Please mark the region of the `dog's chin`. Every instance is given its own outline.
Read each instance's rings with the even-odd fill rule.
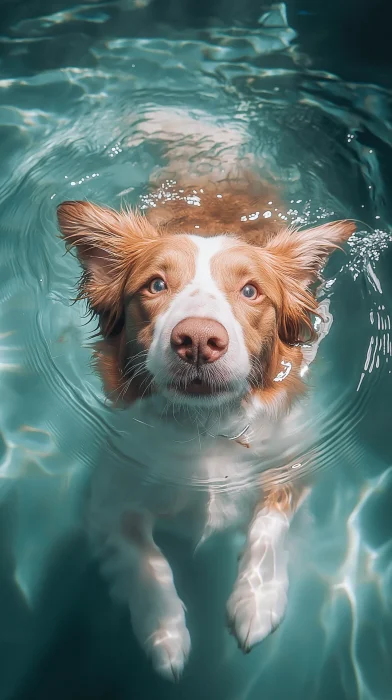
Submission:
[[[247,390],[247,385],[238,383],[221,385],[209,383],[196,378],[192,381],[183,384],[176,382],[170,382],[160,388],[161,393],[174,404],[181,406],[198,407],[203,407],[211,409],[220,407],[234,402],[240,400]]]

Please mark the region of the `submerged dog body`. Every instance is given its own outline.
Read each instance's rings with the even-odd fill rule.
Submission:
[[[113,593],[129,605],[135,634],[151,658],[156,669],[171,679],[179,676],[191,649],[183,605],[177,594],[170,565],[153,540],[153,531],[157,523],[200,542],[215,531],[231,528],[245,528],[246,539],[233,592],[227,604],[228,622],[242,649],[248,651],[278,626],[285,612],[288,585],[285,540],[291,518],[303,497],[303,489],[288,483],[280,486],[265,478],[268,470],[289,467],[306,435],[306,417],[301,404],[291,405],[304,392],[301,371],[305,359],[301,343],[314,337],[311,315],[317,312],[317,301],[310,290],[329,254],[353,232],[352,224],[344,220],[302,231],[287,228],[270,212],[271,193],[260,184],[231,182],[218,185],[199,183],[196,188],[179,188],[169,197],[158,196],[145,216],[127,211],[119,213],[84,202],[64,202],[58,209],[59,225],[68,243],[75,246],[84,269],[80,292],[98,317],[103,338],[97,349],[97,364],[108,396],[129,406],[120,416],[127,434],[129,461],[144,467],[141,472],[123,464],[113,472],[101,464],[94,475],[89,510],[89,526],[104,571],[111,580]]]

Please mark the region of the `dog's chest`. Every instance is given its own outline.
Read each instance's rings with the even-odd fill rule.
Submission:
[[[179,419],[167,420],[153,418],[152,408],[146,403],[122,414],[119,421],[115,450],[107,450],[93,478],[91,502],[93,517],[105,527],[111,527],[123,512],[135,509],[150,512],[164,527],[186,536],[202,539],[213,532],[246,524],[257,501],[261,499],[261,476],[268,468],[283,466],[286,460],[286,454],[293,442],[296,422],[293,416],[280,421],[257,419],[239,439],[244,442],[249,439],[249,448],[234,439],[247,425],[243,417],[236,417],[225,424],[207,425],[190,423]]]

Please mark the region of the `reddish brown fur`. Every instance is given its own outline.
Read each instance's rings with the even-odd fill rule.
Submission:
[[[276,214],[267,219],[261,216],[257,219],[242,221],[241,218],[257,211],[263,212],[272,208],[269,202],[273,200],[273,209],[278,208],[280,204],[276,194],[270,187],[249,174],[241,180],[226,180],[220,183],[199,179],[195,185],[177,185],[176,192],[181,192],[181,199],[171,199],[148,211],[148,220],[163,233],[196,233],[201,236],[213,236],[229,233],[233,234],[254,245],[262,245],[277,233],[282,226]],[[200,199],[200,206],[191,205],[185,200],[196,194]],[[195,230],[196,225],[201,228]]]
[[[292,515],[296,510],[304,492],[304,487],[302,484],[294,483],[290,483],[283,485],[274,487],[266,491],[261,502],[261,507],[280,511],[285,513],[288,515]]]

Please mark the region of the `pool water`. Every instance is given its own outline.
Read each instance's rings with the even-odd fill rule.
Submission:
[[[191,3],[120,0],[113,2],[88,2],[72,7],[61,2],[4,3],[0,74],[0,130],[2,165],[0,173],[0,310],[1,638],[0,700],[167,698],[228,700],[339,699],[383,700],[392,697],[392,432],[391,409],[392,373],[391,191],[392,98],[387,72],[380,70],[380,84],[344,59],[341,44],[335,48],[343,69],[322,53],[313,61],[306,21],[312,22],[312,6],[289,3],[261,8],[254,2],[202,3],[197,11]],[[87,479],[98,459],[110,454],[114,438],[112,412],[90,367],[92,324],[85,319],[83,303],[71,304],[80,268],[73,255],[66,255],[56,227],[55,206],[65,199],[89,199],[117,207],[124,203],[148,206],[147,183],[156,172],[169,173],[172,161],[193,173],[216,172],[236,162],[248,162],[278,183],[288,205],[277,212],[284,220],[312,224],[334,218],[354,218],[358,229],[345,249],[328,264],[320,300],[328,311],[329,326],[310,370],[315,404],[313,431],[318,451],[316,486],[291,538],[291,586],[287,618],[277,632],[245,658],[224,626],[224,605],[232,585],[236,563],[230,535],[211,538],[195,555],[183,541],[167,541],[179,589],[187,606],[194,651],[182,681],[175,687],[156,677],[133,639],[126,612],[114,606],[89,556],[79,523]]]

